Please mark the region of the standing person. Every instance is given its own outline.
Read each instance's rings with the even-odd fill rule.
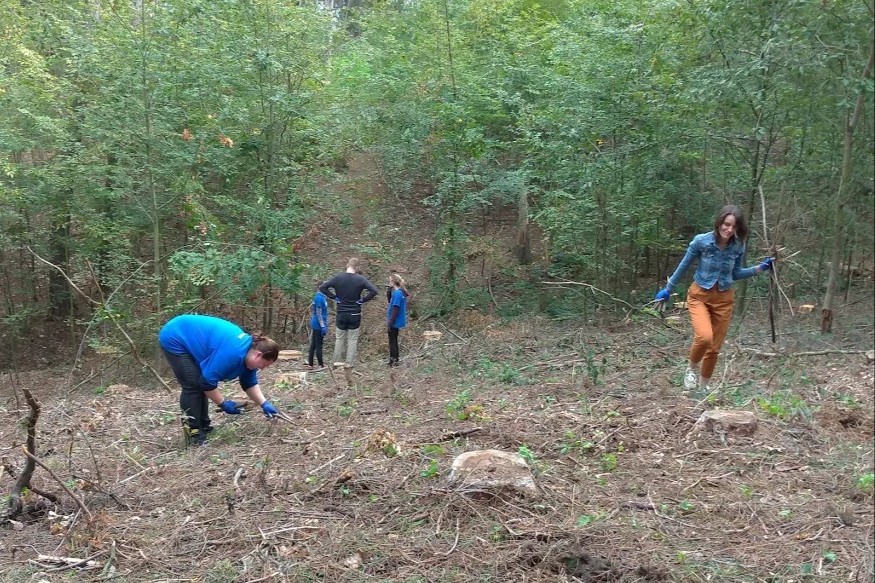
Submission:
[[[399,365],[400,352],[398,338],[400,329],[406,326],[407,322],[407,300],[408,294],[405,288],[405,283],[401,276],[396,273],[392,273],[389,277],[389,283],[391,287],[391,293],[387,310],[387,328],[389,343],[389,360],[388,365],[391,367]]]
[[[185,419],[190,441],[201,446],[206,443],[208,433],[212,430],[207,403],[211,400],[227,414],[238,415],[243,411],[235,401],[224,398],[218,387],[219,382],[239,378],[240,385],[249,398],[261,407],[268,419],[278,414],[278,410],[265,398],[259,386],[257,372],[276,362],[279,351],[277,343],[269,338],[256,333],[250,335],[233,323],[216,317],[201,315],[181,315],[173,318],[162,327],[158,336],[160,346],[182,389],[179,401]]]
[[[734,292],[731,288],[734,281],[741,280],[772,269],[773,258],[769,257],[755,267],[743,267],[748,228],[741,210],[732,204],[722,208],[716,218],[712,231],[695,236],[690,243],[685,255],[663,289],[656,294],[655,299],[658,303],[668,301],[672,291],[694,260],[698,259],[698,266],[694,275],[694,282],[689,288],[687,300],[694,336],[684,377],[684,388],[690,391],[699,387],[710,391],[709,384],[724,340],[728,329],[734,306]]]
[[[319,290],[329,298],[335,301],[337,305],[337,311],[335,321],[336,340],[334,349],[333,362],[340,362],[345,360],[347,366],[352,367],[355,361],[361,322],[363,304],[375,298],[378,293],[377,289],[374,285],[358,272],[359,260],[353,257],[348,260],[346,271],[336,275],[319,285]]]
[[[317,279],[316,284],[316,290],[310,307],[311,311],[310,327],[311,331],[308,361],[306,366],[309,370],[314,368],[314,353],[320,369],[324,368],[323,351],[323,342],[328,330],[328,305],[326,296],[318,289],[321,282]]]

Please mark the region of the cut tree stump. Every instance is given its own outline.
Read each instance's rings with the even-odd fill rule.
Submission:
[[[453,462],[448,482],[457,487],[462,494],[496,494],[505,490],[511,490],[529,495],[538,496],[540,491],[526,461],[519,454],[490,449],[465,452],[457,457]]]
[[[300,359],[303,355],[303,351],[293,350],[280,350],[278,354],[278,360],[282,361],[295,360]]]
[[[703,412],[689,433],[687,439],[693,434],[703,430],[710,432],[732,433],[738,435],[749,436],[754,434],[758,427],[757,418],[753,413],[746,411],[711,410]]]

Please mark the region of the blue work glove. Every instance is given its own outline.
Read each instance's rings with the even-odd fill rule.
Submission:
[[[326,327],[322,327],[320,330],[321,334],[323,337],[327,335],[328,331],[327,325]]]
[[[655,301],[660,302],[667,301],[670,297],[670,292],[668,288],[664,288],[658,292],[655,296]]]
[[[356,302],[359,306],[363,305],[364,301],[362,298],[359,298]]]
[[[235,401],[229,399],[225,399],[220,405],[221,408],[225,413],[233,415],[238,415],[242,413],[242,410],[239,406]]]
[[[341,299],[337,296],[336,295],[333,299],[336,304],[340,304],[341,303]]]
[[[271,418],[279,414],[279,412],[269,401],[265,401],[261,406],[264,413],[266,417]]]
[[[772,270],[773,266],[774,258],[768,257],[758,266],[761,271],[768,271]]]

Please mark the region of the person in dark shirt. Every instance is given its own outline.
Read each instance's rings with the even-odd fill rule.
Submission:
[[[257,372],[275,362],[279,353],[278,345],[271,339],[256,333],[248,334],[231,322],[212,316],[187,314],[174,317],[161,328],[158,337],[160,346],[182,389],[179,402],[184,416],[190,442],[201,445],[206,443],[208,433],[212,430],[208,410],[208,402],[212,401],[228,414],[240,414],[242,410],[235,401],[224,398],[218,387],[219,381],[228,381],[239,378],[240,385],[249,398],[259,405],[268,418],[276,416],[279,412],[264,396],[260,388]]]
[[[717,215],[712,231],[697,235],[690,243],[685,255],[663,289],[655,295],[655,302],[667,302],[674,288],[694,261],[698,261],[693,283],[688,290],[687,300],[694,336],[684,377],[684,387],[688,390],[699,388],[711,392],[710,383],[721,347],[728,329],[734,306],[734,293],[731,287],[734,282],[771,270],[774,260],[770,256],[754,267],[743,267],[748,228],[741,210],[734,205],[726,205]]]
[[[336,337],[333,358],[333,362],[345,362],[347,366],[352,367],[355,362],[360,331],[363,304],[374,299],[378,294],[378,290],[374,285],[358,272],[359,262],[357,258],[349,258],[345,272],[336,275],[322,283],[318,290],[336,303],[335,331]]]

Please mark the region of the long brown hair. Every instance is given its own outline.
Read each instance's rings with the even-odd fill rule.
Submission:
[[[726,205],[721,209],[716,218],[714,224],[714,231],[715,237],[719,236],[719,229],[726,217],[730,215],[734,216],[736,229],[733,236],[743,243],[745,242],[748,234],[748,227],[743,214],[740,208],[734,205]]]
[[[262,353],[262,357],[266,360],[270,361],[274,361],[278,358],[279,348],[278,344],[272,339],[263,335],[259,332],[254,332],[251,334],[252,338],[252,342],[251,347],[257,351]]]

